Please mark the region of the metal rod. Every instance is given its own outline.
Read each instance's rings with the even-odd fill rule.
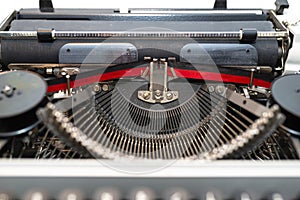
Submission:
[[[251,89],[253,87],[254,75],[255,69],[251,69],[250,77],[250,81],[249,86]]]
[[[68,74],[65,76],[67,80],[67,90],[68,96],[71,96],[71,90],[70,79],[70,75]]]
[[[11,63],[13,64],[9,64],[8,67],[10,70],[19,69],[39,69],[56,68],[74,67],[80,68],[78,67],[104,67],[102,68],[107,67],[115,66],[115,64],[111,64],[107,65],[107,64],[78,64],[74,63],[72,64],[62,64],[44,63]]]
[[[135,32],[131,31],[127,32],[121,31],[57,31],[53,30],[52,35],[52,39],[63,39],[70,38],[74,39],[91,38],[106,38],[110,37],[125,38],[193,38],[216,39],[239,39],[244,37],[242,31],[226,31],[228,32],[220,31],[214,31],[216,32],[208,31],[204,31],[200,32],[196,31],[182,32],[160,32],[154,31],[149,32],[137,31]],[[0,38],[28,39],[38,39],[38,31],[0,31]],[[257,38],[285,38],[289,36],[288,31],[257,31]]]

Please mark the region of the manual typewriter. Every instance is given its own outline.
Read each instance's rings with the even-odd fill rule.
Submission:
[[[276,9],[227,9],[226,0],[216,0],[213,9],[130,9],[125,13],[115,9],[54,9],[51,0],[40,0],[40,9],[23,9],[14,12],[0,25],[0,61],[1,65],[0,80],[0,199],[28,199],[32,200],[59,199],[77,200],[88,199],[112,200],[119,199],[170,199],[174,200],[197,199],[215,200],[220,199],[272,199],[276,200],[300,198],[299,186],[299,137],[300,133],[299,78],[297,72],[287,75],[285,71],[285,64],[293,44],[294,36],[287,24],[278,19],[290,5],[284,0],[276,0]]]

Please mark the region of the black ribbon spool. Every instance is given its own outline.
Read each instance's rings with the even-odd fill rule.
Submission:
[[[22,134],[27,132],[34,128],[38,123],[39,121],[36,115],[37,109],[42,106],[47,102],[45,94],[47,90],[47,86],[45,82],[41,77],[36,74],[30,72],[22,71],[15,71],[11,72],[0,74],[0,137],[2,138],[14,136]]]
[[[281,110],[286,117],[285,123],[284,121],[283,128],[285,129],[290,133],[295,135],[300,136],[300,75],[298,74],[294,74],[290,75],[286,75],[279,78],[275,80],[272,84],[271,90],[272,92],[272,96],[275,102],[281,107]]]

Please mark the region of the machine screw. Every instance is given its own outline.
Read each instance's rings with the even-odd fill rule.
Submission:
[[[225,87],[221,85],[217,85],[219,86],[216,86],[215,90],[217,94],[218,94],[222,95],[225,91]]]
[[[162,91],[158,90],[156,90],[155,93],[155,97],[157,100],[161,99],[162,95]]]
[[[101,91],[101,87],[97,84],[96,85],[95,84],[93,88],[94,92],[100,92]]]
[[[168,100],[172,100],[173,98],[173,94],[171,92],[167,92],[166,97]]]
[[[215,91],[214,85],[213,87],[212,85],[208,87],[209,92],[212,93]]]
[[[105,84],[102,86],[102,90],[105,92],[107,92],[109,89],[109,85]]]
[[[145,100],[149,100],[151,95],[152,94],[148,91],[147,91],[143,93],[143,97]]]
[[[12,96],[14,91],[14,88],[13,87],[9,85],[5,85],[2,90],[2,93],[6,95],[8,97]]]

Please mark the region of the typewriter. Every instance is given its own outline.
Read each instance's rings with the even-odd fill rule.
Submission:
[[[299,199],[300,167],[299,158],[300,78],[299,71],[287,71],[285,66],[294,42],[294,35],[288,24],[279,18],[289,6],[287,0],[276,0],[274,9],[227,9],[227,0],[216,0],[213,9],[129,9],[125,13],[115,9],[54,9],[51,0],[40,0],[40,9],[23,9],[14,12],[3,21],[0,27],[0,187],[0,200],[21,199],[39,200],[50,199],[63,199],[72,200],[95,199],[103,200],[132,199],[140,200],[161,199],[179,200],[196,199],[216,200],[221,199],[270,199],[274,200]]]

